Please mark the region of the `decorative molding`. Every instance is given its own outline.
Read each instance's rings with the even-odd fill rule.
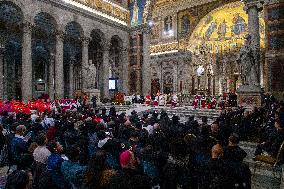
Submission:
[[[109,26],[113,28],[117,28],[127,32],[130,30],[127,24],[125,23],[124,25],[113,20],[109,19],[107,19],[103,16],[95,13],[91,11],[87,11],[81,7],[76,6],[68,3],[64,2],[66,0],[57,1],[59,0],[37,0],[39,1],[51,4],[53,6],[57,7],[57,8],[65,10],[71,13],[72,14],[77,14],[85,18],[87,18],[98,22],[101,24],[103,24]],[[86,7],[91,10],[93,9]],[[118,20],[121,22],[123,22],[119,20],[120,19],[116,19]],[[86,6],[84,5],[82,4],[82,6]],[[78,2],[73,2],[76,3]]]
[[[64,40],[64,39],[66,35],[64,32],[65,31],[57,30],[56,33],[55,33],[58,40]]]
[[[104,0],[70,0],[79,3],[95,10],[97,10],[101,12],[119,19],[127,23],[129,23],[130,18],[130,14],[129,11],[124,8],[112,3],[108,2]]]
[[[28,21],[23,21],[22,25],[23,29],[23,32],[26,33],[30,33],[32,30],[34,26]]]
[[[247,11],[251,8],[255,8],[253,7],[257,8],[257,9],[259,12],[263,10],[264,0],[243,0],[244,4],[245,4],[244,11],[249,12]]]
[[[150,54],[164,53],[168,52],[171,53],[174,51],[178,51],[178,42],[173,42],[171,43],[162,44],[151,46],[150,47]]]
[[[89,37],[82,37],[81,40],[82,41],[84,45],[88,46],[91,40]]]

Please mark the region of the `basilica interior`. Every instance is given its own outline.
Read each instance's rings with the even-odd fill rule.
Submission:
[[[0,0],[0,99],[21,99],[26,100],[46,96],[52,99],[68,97],[74,97],[86,92],[96,90],[102,98],[112,98],[115,92],[121,92],[127,95],[138,94],[144,95],[160,93],[165,94],[191,94],[220,95],[230,92],[236,92],[240,84],[240,68],[238,62],[239,52],[244,43],[246,34],[252,35],[253,43],[259,50],[260,64],[260,84],[264,92],[269,92],[283,99],[284,89],[284,27],[283,1],[274,0],[163,0]]]

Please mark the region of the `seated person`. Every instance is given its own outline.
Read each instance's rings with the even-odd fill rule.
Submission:
[[[232,134],[229,138],[229,142],[228,146],[224,148],[224,155],[223,159],[229,162],[236,163],[242,163],[243,159],[247,156],[247,153],[242,149],[238,146],[239,141],[239,137],[235,134]]]
[[[274,128],[269,135],[269,137],[263,143],[259,144],[258,145],[255,152],[255,157],[256,155],[260,155],[264,152],[273,157],[276,158],[281,144],[284,140],[284,128],[283,130],[284,124],[284,113],[282,112],[279,117],[279,118],[276,119],[274,124]]]
[[[223,149],[221,145],[217,144],[212,147],[211,154],[211,158],[207,164],[202,174],[199,178],[199,188],[203,189],[216,188],[221,189],[225,189],[234,188],[234,183],[232,179],[231,179],[233,174],[231,170],[222,159],[223,155]]]

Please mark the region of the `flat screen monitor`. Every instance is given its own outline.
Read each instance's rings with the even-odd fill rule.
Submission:
[[[109,79],[109,90],[116,90],[117,88],[117,80],[115,79]]]

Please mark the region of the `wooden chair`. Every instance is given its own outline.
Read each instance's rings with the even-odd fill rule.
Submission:
[[[273,166],[277,166],[279,162],[283,159],[284,155],[283,157],[284,151],[284,141],[283,141],[280,146],[277,154],[276,158],[273,157],[269,155],[257,155],[255,158],[256,161],[260,161],[271,165]]]

